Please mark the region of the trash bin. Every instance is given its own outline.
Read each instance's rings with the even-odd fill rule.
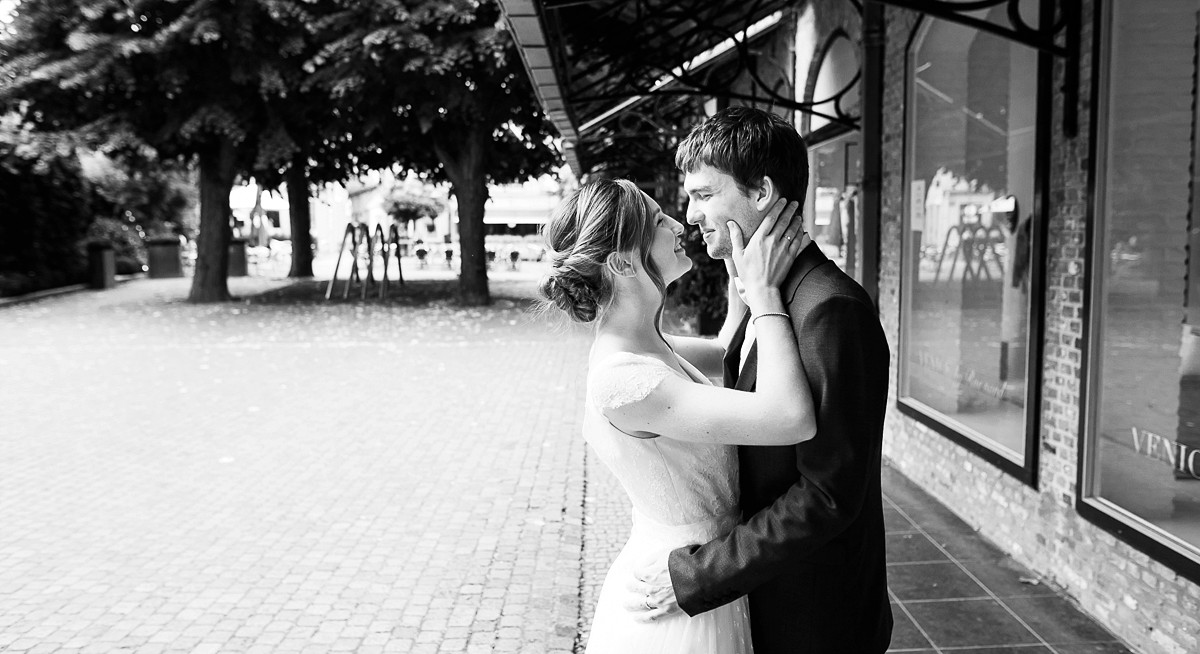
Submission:
[[[88,253],[88,277],[90,289],[106,289],[114,287],[116,283],[115,278],[116,270],[115,253],[111,243],[94,241],[88,243],[87,249]]]
[[[231,240],[229,247],[229,260],[227,270],[227,276],[232,277],[248,276],[247,255],[247,240],[243,238],[235,238]]]
[[[165,236],[149,239],[147,242],[149,277],[154,278],[168,278],[183,277],[183,272],[180,242],[178,237],[172,236]]]

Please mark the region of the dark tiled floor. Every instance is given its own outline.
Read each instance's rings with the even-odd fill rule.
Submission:
[[[889,586],[895,623],[890,652],[962,652],[969,654],[1127,654],[1131,651],[1066,598],[1038,580],[1036,575],[1011,559],[896,470],[885,465],[883,480],[887,537]]]

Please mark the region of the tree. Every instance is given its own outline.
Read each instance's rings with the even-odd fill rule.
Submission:
[[[358,164],[376,168],[397,167],[415,172],[432,181],[449,181],[458,203],[461,254],[460,301],[474,305],[489,303],[483,221],[489,183],[508,183],[532,178],[552,170],[561,160],[553,142],[554,132],[536,102],[510,35],[503,26],[496,0],[375,0],[333,0],[340,8],[320,21],[317,35],[325,37],[325,47],[309,62],[314,72],[311,83],[343,101],[367,145],[359,151]]]
[[[84,144],[102,150],[149,147],[160,157],[195,161],[199,170],[201,209],[197,264],[189,299],[196,302],[227,300],[228,244],[231,236],[229,194],[236,177],[254,170],[287,165],[298,149],[282,123],[272,112],[274,102],[288,94],[283,71],[300,66],[305,55],[304,39],[314,21],[302,0],[139,0],[27,0],[18,6],[13,28],[0,40],[0,109],[17,110],[28,124],[59,137],[64,144]]]
[[[445,203],[434,197],[411,190],[398,185],[392,189],[384,203],[384,210],[393,220],[404,223],[411,223],[424,218],[434,219],[445,207]]]
[[[85,259],[77,243],[84,237],[90,221],[92,192],[75,156],[68,152],[62,152],[20,125],[16,116],[0,116],[0,296],[21,294],[46,288],[83,281]]]

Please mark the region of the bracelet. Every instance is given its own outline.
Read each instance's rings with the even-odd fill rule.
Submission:
[[[765,312],[753,317],[750,322],[753,324],[760,318],[766,316],[779,316],[790,319],[790,315],[786,313],[780,312]]]

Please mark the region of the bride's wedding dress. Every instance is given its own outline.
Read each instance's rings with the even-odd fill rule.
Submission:
[[[594,362],[590,369],[583,427],[585,439],[620,482],[634,506],[631,536],[609,570],[598,600],[586,654],[752,654],[746,597],[692,618],[681,612],[648,623],[637,622],[621,604],[624,589],[636,570],[663,560],[669,551],[689,543],[703,543],[729,532],[737,523],[737,455],[735,446],[699,444],[662,437],[642,439],[623,433],[610,424],[599,411],[644,399],[666,376],[682,374],[654,357],[619,352]],[[678,359],[689,380],[698,383],[710,383],[693,366]]]

